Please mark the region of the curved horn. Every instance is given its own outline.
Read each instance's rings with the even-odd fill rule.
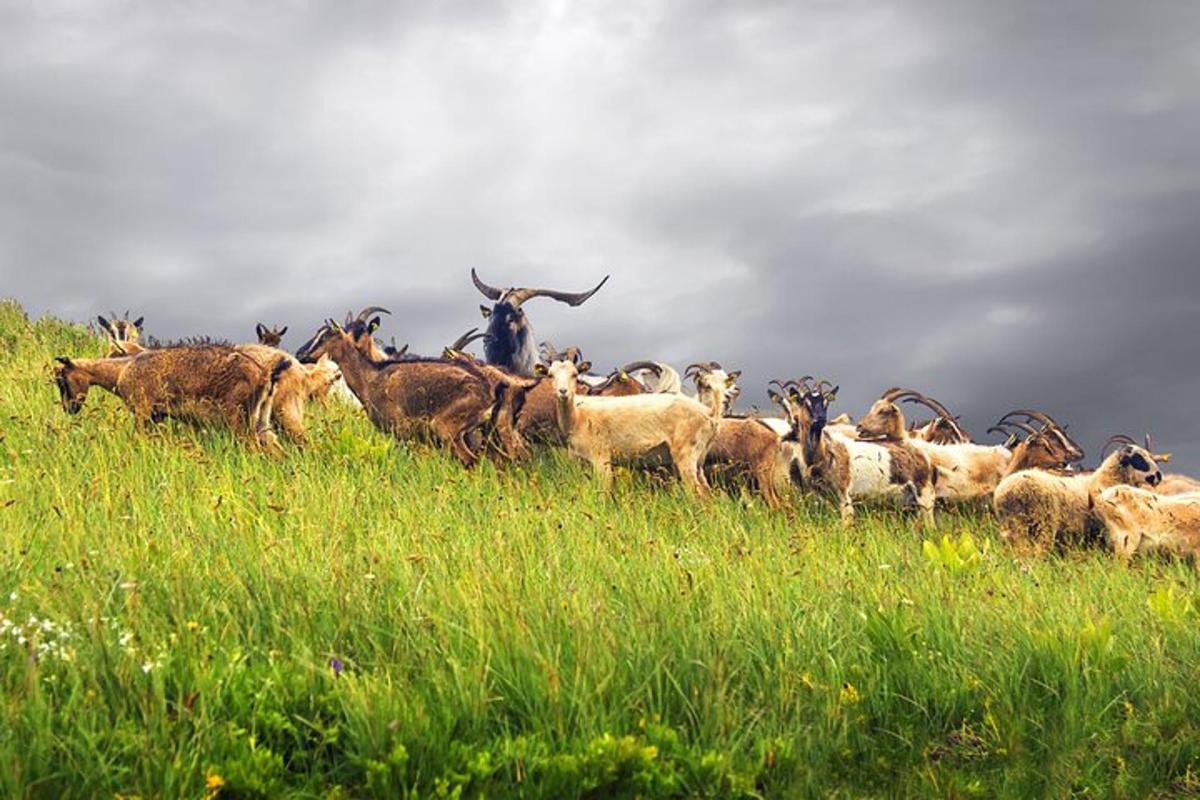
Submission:
[[[606,283],[610,276],[606,275],[602,281],[589,291],[577,293],[564,292],[555,290],[530,288],[517,288],[509,292],[507,298],[513,306],[519,306],[529,299],[541,296],[548,297],[575,307],[580,305],[596,293]],[[474,278],[477,286],[483,291],[481,284],[472,272]]]
[[[647,370],[653,372],[657,378],[662,376],[662,367],[658,363],[650,361],[635,361],[627,364],[620,368],[621,372],[629,373],[641,370]]]
[[[474,284],[477,289],[490,300],[495,301],[499,300],[502,293],[500,289],[490,286],[482,281],[478,276],[475,269],[471,268],[471,277]]]
[[[451,344],[449,349],[457,351],[461,351],[465,347],[472,342],[483,337],[484,334],[478,332],[478,328],[473,327],[462,335]]]
[[[1023,415],[1028,419],[1039,422],[1047,426],[1062,429],[1062,426],[1058,424],[1055,420],[1045,413],[1031,409],[1020,409],[1010,412],[1003,417],[1005,419],[1017,414]]]
[[[1125,434],[1117,434],[1110,437],[1105,443],[1101,451],[1101,460],[1105,457],[1110,447],[1115,444],[1120,445],[1130,445],[1137,446],[1137,443],[1129,436]]]
[[[388,309],[377,306],[368,306],[363,309],[354,317],[352,321],[363,321],[373,313],[381,313],[390,315],[391,313]]]
[[[892,387],[881,394],[879,398],[891,402],[896,402],[899,398],[910,396],[919,397],[920,393],[913,390],[900,387]]]

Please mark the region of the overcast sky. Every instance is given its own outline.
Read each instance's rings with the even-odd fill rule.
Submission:
[[[72,2],[0,0],[0,295],[15,295],[30,311],[80,319],[128,306],[159,337],[204,333],[245,340],[257,321],[291,326],[286,346],[297,347],[325,317],[373,303],[395,310],[381,333],[429,354],[481,320],[469,268],[491,283],[583,290],[611,272],[609,284],[577,310],[541,298],[527,305],[539,339],[581,346],[598,367],[649,356],[677,363],[709,358],[744,370],[745,402],[762,401],[766,379],[814,373],[842,384],[837,409],[857,414],[882,390],[896,383],[924,390],[960,412],[976,436],[1010,407],[1037,406],[1068,422],[1092,460],[1109,433],[1152,431],[1185,470],[1200,471],[1200,364],[1200,3],[1147,1],[661,2],[368,3]]]

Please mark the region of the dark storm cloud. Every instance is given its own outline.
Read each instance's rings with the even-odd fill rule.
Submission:
[[[581,344],[599,365],[651,355],[675,362],[713,358],[744,368],[751,402],[767,378],[813,372],[842,383],[841,408],[857,414],[880,389],[899,383],[927,390],[961,412],[977,434],[1012,405],[1037,405],[1066,420],[1090,452],[1111,432],[1153,430],[1189,469],[1200,469],[1200,425],[1190,412],[1198,381],[1191,363],[1200,280],[1194,257],[1200,243],[1200,13],[1192,3],[1031,2],[498,4],[290,4],[11,4],[0,7],[0,287],[36,311],[83,319],[113,307],[145,313],[152,333],[247,336],[257,320],[290,324],[297,344],[322,317],[373,302],[398,311],[383,332],[429,353],[480,320],[467,269],[477,265],[485,280],[584,289],[610,271],[614,280],[581,310],[533,300],[529,311],[542,338]]]

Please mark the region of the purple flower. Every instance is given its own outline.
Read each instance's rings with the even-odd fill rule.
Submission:
[[[337,658],[335,657],[330,659],[329,664],[335,675],[335,677],[340,676],[344,668],[343,663]]]

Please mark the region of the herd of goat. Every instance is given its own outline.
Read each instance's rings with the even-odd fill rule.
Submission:
[[[947,408],[919,391],[889,388],[858,421],[828,415],[839,388],[810,377],[770,382],[768,393],[779,415],[738,415],[732,411],[739,373],[714,362],[691,364],[683,375],[695,388],[688,391],[676,370],[661,362],[639,360],[598,378],[576,348],[537,347],[522,304],[538,296],[580,306],[605,284],[581,293],[525,288],[495,289],[471,272],[473,283],[493,304],[481,307],[487,331],[471,330],[436,357],[420,357],[376,340],[384,308],[369,307],[339,323],[329,318],[294,355],[279,348],[285,329],[257,325],[257,343],[239,344],[197,340],[166,344],[142,340],[140,319],[97,317],[112,346],[106,358],[58,358],[54,375],[65,411],[77,414],[91,385],[116,393],[133,414],[138,429],[165,417],[227,426],[268,451],[281,451],[275,428],[297,444],[305,442],[305,405],[333,393],[361,407],[376,427],[401,439],[433,438],[468,468],[488,453],[501,460],[520,460],[536,445],[565,446],[570,454],[588,462],[607,488],[614,463],[648,467],[672,467],[682,484],[697,495],[708,495],[711,477],[748,483],[772,509],[792,487],[831,497],[848,523],[858,502],[884,500],[918,512],[922,523],[931,524],[936,504],[983,503],[993,507],[1003,538],[1019,549],[1036,551],[1104,542],[1121,558],[1151,552],[1200,557],[1200,481],[1159,469],[1169,458],[1120,434],[1109,440],[1096,470],[1077,469],[1085,454],[1051,416],[1029,408],[1009,412],[987,431],[1004,435],[1003,444],[977,444]],[[899,403],[922,404],[934,413],[932,421],[908,425]],[[485,358],[470,355],[468,345],[482,338]]]

